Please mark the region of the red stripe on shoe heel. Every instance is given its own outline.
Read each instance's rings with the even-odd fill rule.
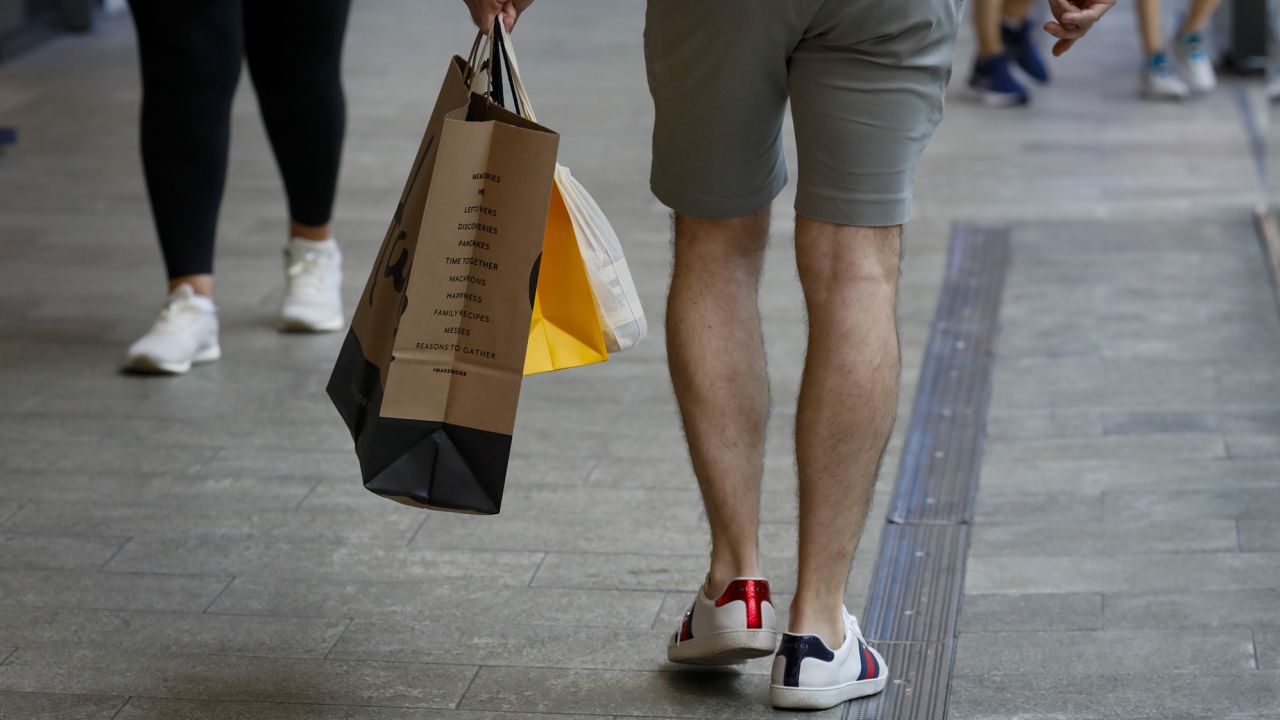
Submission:
[[[762,629],[762,616],[761,605],[765,602],[771,602],[768,582],[764,580],[748,579],[739,579],[731,582],[722,594],[715,602],[716,607],[721,607],[733,601],[743,601],[746,605],[747,629]]]
[[[866,676],[860,680],[871,679],[878,677],[879,669],[874,656],[866,646],[862,644],[862,651],[865,657],[867,672]]]

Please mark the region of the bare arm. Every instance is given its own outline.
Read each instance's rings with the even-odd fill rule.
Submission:
[[[1045,24],[1044,29],[1058,40],[1053,47],[1053,56],[1060,56],[1072,47],[1076,41],[1083,37],[1102,16],[1115,5],[1116,0],[1049,0],[1050,9],[1056,20]]]

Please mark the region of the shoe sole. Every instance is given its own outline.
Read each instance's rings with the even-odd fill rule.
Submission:
[[[774,685],[770,685],[770,702],[775,708],[820,710],[833,707],[849,700],[870,696],[882,692],[887,684],[887,674],[877,678],[852,682],[826,688],[802,688]]]
[[[766,630],[742,630],[740,631],[726,631],[692,639],[682,643],[668,646],[668,661],[675,663],[701,665],[724,665],[741,663],[751,659],[770,655],[776,652],[778,633]]]
[[[291,319],[281,318],[278,322],[277,327],[280,332],[290,334],[325,333],[338,331],[346,327],[346,321],[341,315],[337,318],[325,323],[316,324],[297,319]]]
[[[214,345],[196,353],[190,361],[176,363],[160,361],[150,356],[143,355],[129,358],[123,368],[126,373],[144,375],[180,375],[188,373],[194,365],[215,362],[221,358],[220,345]]]
[[[1020,96],[977,89],[971,89],[976,98],[981,105],[988,107],[1013,107],[1029,104],[1029,99]]]

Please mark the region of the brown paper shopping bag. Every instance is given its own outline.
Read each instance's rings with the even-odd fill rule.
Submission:
[[[558,143],[557,134],[494,104],[488,97],[468,91],[475,64],[457,57],[452,62],[413,169],[327,389],[354,436],[366,489],[410,505],[488,514],[499,512],[519,394],[537,276],[536,262],[542,244]]]

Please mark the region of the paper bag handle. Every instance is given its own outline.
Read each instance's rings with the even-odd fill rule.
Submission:
[[[484,71],[487,86],[482,93],[500,105],[504,104],[502,81],[502,65],[506,65],[509,84],[513,94],[514,112],[534,122],[537,121],[521,76],[509,33],[500,17],[495,20],[494,28],[488,32],[482,31],[478,32],[467,58],[466,83],[470,88],[478,75]]]
[[[500,53],[507,65],[510,82],[515,95],[516,111],[522,116],[534,122],[538,122],[534,112],[521,76],[517,59],[510,35],[500,16],[495,23],[495,27],[499,34],[496,41],[496,51],[495,56]]]

